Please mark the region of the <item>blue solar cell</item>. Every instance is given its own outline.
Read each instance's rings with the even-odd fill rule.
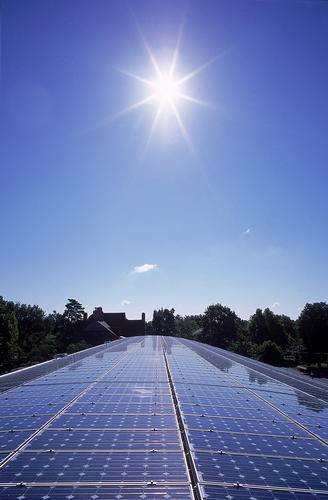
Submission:
[[[310,437],[309,433],[304,430],[295,424],[291,423],[266,421],[262,420],[263,421],[222,418],[213,418],[206,416],[202,417],[186,415],[184,418],[185,425],[189,428],[198,429],[202,429],[223,430],[233,432],[242,432],[260,434],[264,434],[281,435],[303,437]]]
[[[215,432],[189,431],[188,434],[191,445],[194,449],[205,449],[213,451],[221,450],[228,452],[263,454],[282,456],[286,456],[308,458],[328,458],[328,447],[322,443],[315,439],[309,439],[271,436],[240,434],[235,434]]]
[[[184,481],[188,480],[182,452],[132,452],[77,452],[73,453],[67,452],[44,452],[34,453],[24,452],[17,455],[2,468],[1,475],[2,482],[50,482],[59,481],[63,482],[78,481],[82,482],[97,481]]]
[[[193,497],[189,486],[164,484],[126,485],[123,484],[119,486],[104,486],[100,485],[94,486],[78,486],[70,487],[66,486],[38,487],[18,487],[16,486],[0,488],[0,493],[1,499],[15,499],[38,500],[42,499],[55,500],[73,499],[76,500],[88,500],[92,499],[113,500],[121,499],[124,500],[132,500],[141,499],[145,500],[164,499],[179,499],[183,500],[192,499]]]
[[[205,406],[199,405],[181,405],[181,409],[184,414],[195,414],[200,415],[205,414],[209,416],[228,417],[242,418],[251,419],[259,419],[270,420],[275,419],[281,421],[289,421],[287,418],[275,410],[271,409],[251,409],[227,407]]]
[[[304,415],[293,414],[289,412],[287,413],[296,421],[306,426],[311,425],[320,425],[328,428],[328,420],[327,418],[323,418],[319,416],[315,415],[314,416]]]
[[[40,395],[37,397],[33,397],[23,398],[25,397],[17,398],[18,397],[12,398],[5,398],[4,400],[0,400],[0,407],[5,407],[17,405],[21,406],[39,404],[43,404],[45,405],[50,403],[53,404],[60,404],[63,406],[72,400],[74,396],[70,395],[67,396],[63,395],[49,396],[45,397],[45,396]]]
[[[142,401],[139,403],[119,403],[121,402],[113,403],[98,403],[94,402],[82,403],[77,402],[71,405],[64,413],[75,413],[79,412],[92,413],[112,413],[119,414],[123,413],[132,414],[154,414],[152,413],[160,414],[174,414],[173,404],[163,404],[154,402],[150,403],[147,403]]]
[[[285,459],[269,457],[263,457],[195,452],[194,454],[199,475],[203,481],[222,481],[232,483],[240,482],[249,485],[262,485],[276,487],[287,487],[292,488],[326,490],[328,489],[328,463],[316,461],[291,459]]]
[[[328,427],[323,427],[319,425],[306,425],[307,429],[312,432],[316,435],[325,440],[328,441]]]
[[[103,401],[111,402],[130,403],[140,403],[138,402],[153,403],[155,402],[160,403],[172,403],[172,399],[170,395],[155,394],[151,395],[142,393],[138,394],[130,395],[122,395],[116,394],[111,396],[107,395],[103,397]],[[83,401],[94,401],[94,398],[89,396],[85,399],[82,395],[78,400],[78,402]]]
[[[172,338],[145,337],[125,340],[126,351],[102,352],[0,395],[0,426],[9,429],[31,429],[26,432],[0,432],[0,450],[13,451],[37,429],[36,434],[23,449],[8,461],[1,471],[1,481],[26,482],[32,481],[38,488],[13,487],[1,490],[1,498],[64,498],[186,498],[190,498],[189,479],[186,464],[193,465],[183,451],[161,343],[166,347],[166,357],[187,438],[186,447],[190,445],[199,477],[203,482],[255,484],[257,489],[222,487],[203,484],[203,498],[255,498],[286,500],[293,494],[294,499],[305,500],[311,495],[296,494],[295,489],[328,491],[327,478],[328,447],[301,426],[323,436],[327,434],[328,405],[270,377],[252,370],[221,353],[218,358],[215,348]],[[111,489],[85,483],[100,481],[121,483]],[[38,428],[47,422],[59,411],[59,415],[43,430]],[[40,486],[44,482],[57,482],[54,488]],[[166,481],[179,482],[180,487],[168,486]],[[282,491],[265,490],[265,486]],[[76,486],[68,487],[66,482],[72,482]],[[157,487],[151,481],[160,481]],[[37,416],[44,411],[50,414]],[[33,411],[34,417],[27,416]],[[147,489],[147,481],[152,489]]]
[[[86,396],[90,393],[99,394],[146,394],[150,395],[155,393],[156,394],[170,394],[170,390],[168,384],[159,384],[157,385],[153,383],[146,384],[140,383],[129,383],[101,384],[102,383],[98,382],[85,392]]]
[[[246,407],[248,406],[252,408],[257,407],[261,407],[265,408],[267,407],[266,403],[260,402],[256,397],[246,398],[242,399],[241,397],[225,398],[217,398],[213,396],[208,397],[203,395],[204,393],[200,395],[190,393],[189,395],[187,394],[178,395],[178,401],[182,404],[186,403],[191,404],[196,404],[214,406],[241,406]]]
[[[13,451],[19,446],[28,438],[33,434],[33,431],[15,431],[13,432],[0,432],[0,450],[1,452],[8,451]]]
[[[207,485],[202,488],[204,497],[209,500],[229,499],[252,500],[327,500],[327,495],[318,493],[307,493],[291,491],[268,490],[264,489],[254,489],[234,486],[236,487],[213,486]]]
[[[328,418],[328,411],[325,407],[320,409],[319,407],[313,408],[307,408],[303,406],[302,409],[297,408],[292,405],[288,405],[288,413],[291,414],[300,413],[307,416],[312,417],[310,418],[316,417],[325,419],[327,422]]]
[[[45,424],[48,420],[52,418],[52,415],[46,415],[42,416],[34,416],[16,417],[12,417],[0,418],[0,431],[5,430],[18,430],[37,429],[41,426]]]
[[[46,397],[59,396],[63,394],[71,396],[71,400],[75,396],[81,393],[89,384],[80,384],[73,386],[66,384],[60,384],[62,385],[46,386],[38,386],[26,387],[23,389],[16,392],[13,391],[9,394],[15,395],[17,397],[22,396],[28,399],[30,396],[34,397],[36,393],[41,393],[42,397]]]
[[[15,416],[32,415],[36,414],[37,415],[43,415],[45,414],[50,415],[54,415],[66,405],[64,404],[59,405],[50,403],[46,405],[20,406],[16,405],[5,407],[0,407],[0,417]]]
[[[110,416],[104,415],[84,415],[80,414],[76,415],[64,414],[59,416],[51,423],[50,427],[55,428],[65,428],[70,427],[79,428],[77,427],[86,428],[138,428],[142,429],[149,428],[176,428],[176,423],[175,416],[171,415],[154,415],[117,416],[115,415]]]
[[[134,390],[148,390],[152,391],[156,389],[156,390],[160,391],[162,390],[166,392],[170,392],[170,390],[167,382],[155,382],[154,380],[150,380],[147,382],[122,382],[118,380],[114,382],[106,382],[100,381],[95,384],[90,390],[99,389],[103,392],[104,389],[108,389],[112,390],[117,389],[130,389],[132,394]]]
[[[143,431],[114,431],[70,430],[45,430],[30,442],[26,449],[31,450],[51,449],[62,450],[125,450],[133,449],[146,450],[152,449],[159,450],[163,449],[172,450],[181,450],[181,445],[178,430],[166,431],[157,430]]]
[[[292,394],[268,392],[269,391],[256,391],[257,394],[272,404],[283,407],[284,406],[290,408],[292,407],[296,412],[300,411],[301,413],[305,410],[310,410],[310,414],[318,412],[318,413],[324,410],[326,411],[327,405],[323,403],[321,403],[315,398],[309,396],[305,396],[298,391],[294,390]]]

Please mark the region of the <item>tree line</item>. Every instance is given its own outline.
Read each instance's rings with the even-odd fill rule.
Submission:
[[[238,317],[236,313],[229,308],[220,304],[209,305],[202,315],[192,315],[183,317],[176,315],[174,309],[161,309],[153,311],[153,320],[147,324],[147,330],[149,334],[168,335],[193,339],[263,361],[276,364],[288,359],[309,364],[314,363],[320,364],[328,358],[328,304],[324,302],[311,303],[307,303],[301,312],[297,320],[293,320],[289,316],[276,314],[268,308],[263,310],[259,309],[246,321]]]
[[[72,353],[92,346],[92,339],[87,337],[84,332],[84,308],[76,299],[69,299],[62,314],[55,311],[51,314],[46,314],[38,305],[28,305],[5,300],[0,295],[0,373],[4,373],[23,366],[27,366],[51,359],[56,354],[62,352]]]
[[[281,363],[287,357],[310,364],[314,362],[321,363],[327,359],[328,347],[328,304],[324,302],[306,304],[296,321],[285,315],[279,315],[268,309],[259,309],[247,320],[240,319],[235,312],[228,307],[218,304],[209,305],[203,314],[182,316],[176,314],[174,309],[162,308],[154,311],[152,320],[146,324],[146,334],[176,336],[196,340],[270,363]],[[95,339],[85,331],[84,307],[75,299],[68,299],[63,312],[47,314],[38,305],[28,305],[17,302],[7,301],[0,296],[0,373],[5,373],[12,370],[51,359],[56,354],[62,352],[72,353],[95,345]]]

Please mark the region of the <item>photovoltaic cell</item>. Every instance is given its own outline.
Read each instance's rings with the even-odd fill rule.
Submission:
[[[0,431],[5,430],[21,430],[34,429],[36,430],[46,423],[54,415],[50,414],[49,415],[33,416],[20,416],[12,417],[0,418]]]
[[[46,405],[40,405],[26,406],[22,405],[3,407],[0,408],[0,418],[11,416],[37,415],[53,415],[62,409],[64,405],[50,403]]]
[[[108,415],[86,414],[69,414],[67,413],[60,416],[50,424],[50,428],[82,427],[83,428],[125,428],[129,429],[166,428],[176,429],[176,421],[174,415],[122,415]]]
[[[250,485],[259,485],[275,487],[285,487],[297,489],[305,489],[328,490],[328,464],[317,461],[301,460],[287,460],[281,458],[254,456],[217,454],[194,452],[198,473],[201,480],[208,481],[216,481],[220,480],[229,483],[246,483]]]
[[[20,444],[30,437],[33,433],[33,431],[15,431],[11,432],[0,432],[0,451],[2,452],[6,452],[15,450]]]
[[[328,424],[328,404],[314,395],[320,386],[314,387],[313,394],[301,392],[300,387],[289,385],[277,378],[252,369],[230,353],[184,339],[152,337],[138,337],[111,343],[98,353],[0,394],[0,498],[34,499],[179,498],[229,499],[299,500],[328,498]]]
[[[1,499],[15,499],[19,500],[23,498],[27,500],[38,500],[42,499],[53,500],[62,500],[66,499],[83,500],[91,499],[114,500],[120,499],[125,500],[134,500],[141,499],[145,500],[164,499],[179,499],[184,500],[192,497],[190,486],[182,485],[159,484],[157,485],[148,484],[142,485],[126,485],[122,484],[118,486],[105,486],[101,485],[93,486],[81,486],[81,485],[70,487],[65,486],[39,487],[0,487],[0,493]]]
[[[295,457],[310,458],[315,457],[324,459],[328,459],[328,447],[316,439],[294,439],[290,437],[258,435],[236,433],[204,432],[195,430],[187,432],[193,449],[206,449],[209,451],[218,451],[218,450],[243,453],[248,453]]]
[[[282,435],[286,436],[309,437],[309,434],[302,428],[293,423],[277,422],[262,420],[251,420],[219,418],[201,417],[186,415],[184,417],[184,421],[187,428],[205,429],[209,430],[239,432],[261,434]]]
[[[34,453],[22,452],[12,459],[3,469],[1,473],[1,482],[17,482],[20,478],[26,482],[54,482],[58,481],[70,482],[125,481],[131,482],[136,481],[159,481],[166,480],[187,482],[187,475],[184,464],[183,454],[179,452],[168,452],[162,451],[153,453],[149,452],[145,453],[126,451],[128,452],[92,452],[38,452]]]
[[[199,481],[203,483],[238,484],[244,486],[234,490],[230,497],[221,486],[219,495],[228,498],[238,498],[240,491],[245,491],[245,487],[252,485],[263,491],[263,488],[284,489],[290,497],[291,491],[302,490],[328,492],[327,444],[316,438],[311,432],[310,421],[297,413],[302,407],[311,413],[312,424],[317,423],[318,417],[313,410],[326,404],[321,402],[263,374],[257,374],[241,364],[218,355],[209,348],[190,341],[166,338],[164,342],[166,346],[167,359],[187,436],[189,446],[193,453],[196,472]],[[206,372],[210,383],[206,386],[194,383],[195,374]],[[223,389],[220,384],[216,375],[218,369],[226,379],[226,385]],[[210,485],[202,489],[204,497],[209,493]],[[318,430],[325,430],[323,417]],[[255,494],[252,498],[261,498]],[[191,381],[191,385],[183,381]]]
[[[52,430],[46,429],[35,438],[26,448],[27,451],[34,450],[48,449],[65,450],[110,450],[114,451],[121,450],[160,450],[164,449],[171,450],[182,450],[178,430],[162,430],[138,431],[120,430],[114,431],[110,430],[96,431],[90,429],[86,430]]]
[[[267,490],[261,489],[233,487],[211,486],[209,485],[202,488],[204,498],[211,500],[228,499],[237,498],[241,500],[327,500],[327,496],[326,494],[292,491]]]

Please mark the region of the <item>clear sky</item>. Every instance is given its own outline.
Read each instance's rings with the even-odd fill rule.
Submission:
[[[99,304],[107,311],[126,311],[128,318],[139,317],[144,310],[150,320],[153,308],[172,307],[181,315],[203,312],[208,305],[219,302],[234,309],[242,318],[248,318],[258,306],[297,317],[306,302],[327,301],[328,271],[327,190],[328,172],[328,2],[324,0],[133,0],[1,0],[1,196],[0,293],[6,299],[39,305],[48,311],[63,311],[67,298],[77,298],[89,312]],[[171,77],[165,77],[180,35],[176,64]],[[178,91],[196,100],[205,101],[205,105],[178,97]],[[128,112],[121,111],[145,99],[145,103]],[[162,78],[170,88],[163,98]],[[159,66],[162,77],[161,83],[154,64]],[[146,83],[126,73],[146,78]],[[153,126],[159,107],[161,112]],[[185,75],[191,75],[177,86]]]

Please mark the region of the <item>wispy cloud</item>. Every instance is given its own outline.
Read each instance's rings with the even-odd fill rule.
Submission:
[[[271,308],[272,306],[272,309],[274,309],[280,306],[280,303],[276,301],[272,304]]]
[[[125,299],[123,300],[122,300],[121,304],[122,306],[131,304],[131,301],[126,299]]]
[[[136,266],[134,267],[132,273],[135,274],[145,273],[153,270],[157,270],[158,268],[157,264],[142,264],[144,265]]]
[[[249,228],[246,229],[246,230],[242,232],[242,235],[246,235],[245,236],[250,234],[251,233],[251,229]]]

